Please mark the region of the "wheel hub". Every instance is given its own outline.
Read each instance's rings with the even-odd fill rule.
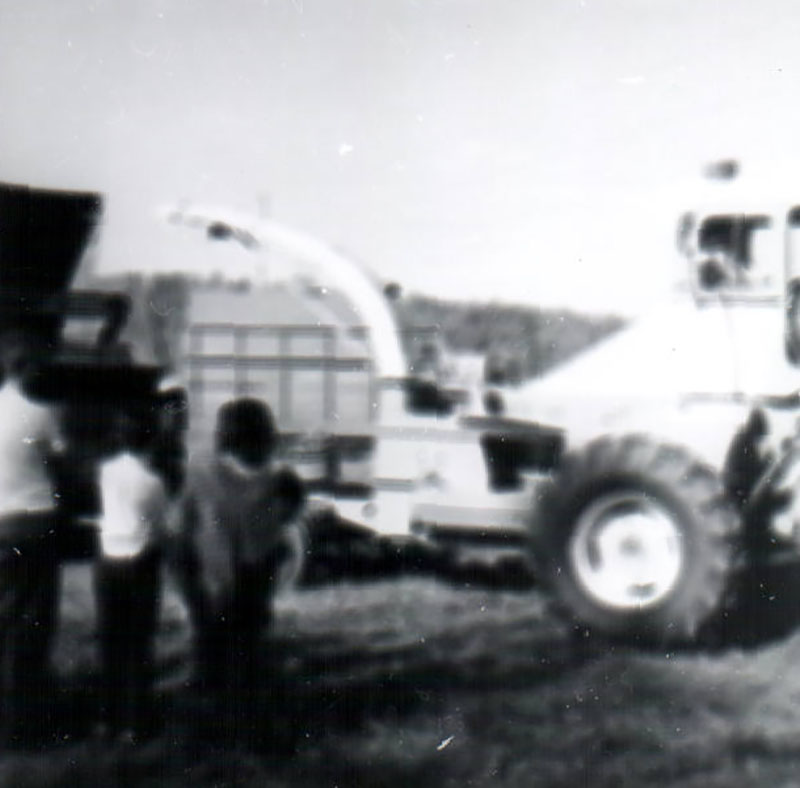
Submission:
[[[576,578],[595,601],[608,608],[635,610],[656,605],[665,599],[677,585],[683,565],[683,542],[679,525],[674,515],[665,507],[642,492],[624,491],[599,497],[583,510],[578,520],[569,551],[569,556]]]

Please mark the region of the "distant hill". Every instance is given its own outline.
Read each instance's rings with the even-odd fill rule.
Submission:
[[[407,337],[413,335],[415,327],[436,327],[447,349],[454,351],[486,354],[489,358],[488,365],[514,366],[513,376],[523,379],[539,376],[624,326],[626,321],[619,316],[580,314],[572,311],[502,304],[448,301],[421,295],[410,295],[394,303],[396,316]]]
[[[580,314],[572,311],[493,303],[457,302],[414,294],[390,301],[403,336],[407,356],[413,363],[421,346],[435,334],[450,351],[486,355],[489,367],[513,371],[509,377],[523,379],[539,376],[622,327],[626,323],[621,317]],[[199,310],[204,320],[226,321],[234,309],[243,322],[315,323],[319,318],[311,311],[298,312],[302,305],[313,306],[317,301],[288,297],[280,290],[263,290],[249,298],[234,297],[250,291],[244,285],[216,282],[199,283],[178,275],[157,276],[121,275],[88,278],[80,284],[85,287],[125,292],[132,296],[133,308],[123,337],[139,348],[150,348],[153,360],[168,366],[177,361],[181,334],[191,317],[190,312]],[[359,320],[347,312],[346,300],[327,296],[327,309],[337,321]],[[195,308],[190,307],[190,290],[194,290]],[[281,309],[275,309],[275,296],[280,297]]]

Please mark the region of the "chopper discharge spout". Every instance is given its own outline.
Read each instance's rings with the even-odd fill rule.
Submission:
[[[271,222],[261,222],[258,227],[258,236],[263,238],[268,244],[285,248],[313,265],[316,273],[321,274],[332,286],[348,295],[361,319],[369,329],[376,373],[378,378],[400,378],[406,375],[405,361],[398,337],[396,324],[383,295],[362,269],[352,261],[321,243],[298,232]]]
[[[376,377],[380,379],[403,378],[406,374],[406,364],[394,318],[383,294],[370,277],[358,264],[321,242],[301,232],[284,226],[272,220],[238,216],[225,211],[198,208],[171,213],[167,219],[173,223],[203,228],[210,239],[220,239],[238,242],[247,250],[256,255],[262,254],[264,248],[284,254],[296,274],[308,273],[330,287],[346,294],[363,323],[368,327]],[[254,279],[268,281],[266,260],[262,269],[256,268]]]

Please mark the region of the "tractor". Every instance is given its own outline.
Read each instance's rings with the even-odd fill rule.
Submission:
[[[733,182],[712,190],[700,209],[686,212],[678,222],[677,249],[688,274],[672,297],[618,334],[540,381],[508,393],[511,411],[523,416],[532,414],[567,428],[567,449],[544,482],[536,486],[529,521],[538,575],[576,630],[657,646],[759,641],[787,632],[798,620],[793,611],[800,588],[798,512],[793,494],[798,482],[798,395],[800,260],[800,210],[790,199],[781,204],[755,203],[752,190]]]

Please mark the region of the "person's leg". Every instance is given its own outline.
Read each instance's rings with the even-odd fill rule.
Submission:
[[[220,718],[223,728],[223,733],[226,738],[237,741],[241,739],[242,723],[241,701],[242,693],[242,675],[243,665],[241,635],[241,596],[237,593],[228,595],[224,605],[220,607],[216,622],[215,632],[216,636],[215,649],[217,675],[216,696]]]
[[[237,573],[234,599],[230,617],[231,627],[230,632],[228,662],[229,690],[229,710],[237,739],[245,743],[262,742],[266,730],[270,729],[270,722],[265,716],[265,693],[268,689],[263,673],[262,648],[264,635],[270,623],[272,614],[272,597],[277,563],[271,557],[256,564],[240,566]]]
[[[215,683],[213,618],[210,604],[206,599],[198,597],[189,605],[189,616],[192,633],[193,681],[200,690],[211,690]]]
[[[177,540],[169,548],[166,555],[170,571],[180,592],[188,614],[192,637],[193,682],[201,691],[210,689],[213,682],[213,630],[212,600],[204,587],[200,577],[200,566],[194,553],[185,540]]]
[[[263,615],[260,591],[261,581],[258,566],[241,566],[237,574],[233,608],[231,612],[232,629],[231,670],[232,687],[241,694],[245,695],[254,691],[258,673],[258,648],[261,623]]]
[[[24,646],[24,656],[28,675],[35,681],[43,680],[50,670],[50,657],[56,623],[59,585],[58,561],[50,546],[43,546],[38,549],[36,554],[23,563],[21,579],[26,589],[26,605],[23,614],[27,633]]]
[[[3,530],[8,538],[0,546],[0,733],[5,744],[12,745],[31,732],[42,733],[45,721],[39,712],[50,711],[47,675],[56,611],[58,584],[57,524],[53,515],[48,512],[40,514],[16,514],[3,520]]]
[[[225,690],[229,658],[228,654],[230,636],[229,605],[221,600],[214,600],[204,609],[202,618],[198,618],[195,639],[197,675],[202,690],[215,694],[222,694]]]
[[[45,536],[17,540],[15,545],[0,548],[0,663],[0,697],[2,703],[0,733],[9,745],[44,733],[49,722],[47,718],[52,712],[52,699],[49,670],[50,648],[52,643],[58,587],[58,560],[52,539]]]
[[[161,587],[161,567],[160,556],[156,550],[150,550],[135,560],[135,576],[130,584],[131,620],[128,648],[132,698],[130,728],[139,736],[148,735],[155,727],[151,694],[155,671],[155,643]]]
[[[127,658],[127,630],[129,623],[130,608],[127,597],[128,576],[124,560],[101,558],[96,565],[95,582],[98,636],[101,670],[100,692],[101,720],[107,727],[110,734],[119,731],[124,724],[124,710],[127,703],[127,672],[125,663]]]
[[[23,560],[21,567],[21,586],[24,590],[17,655],[19,661],[17,674],[25,701],[25,726],[27,735],[38,738],[55,725],[53,714],[54,688],[52,684],[52,667],[50,663],[57,613],[59,584],[58,559],[54,551],[53,540],[37,540],[36,546],[28,548],[28,560]]]
[[[255,564],[244,565],[240,568],[237,580],[237,598],[235,614],[238,659],[240,663],[239,678],[240,686],[254,690],[261,682],[261,653],[264,637],[272,622],[275,581],[284,553],[277,551]]]
[[[22,702],[20,645],[22,629],[22,618],[21,613],[24,596],[24,591],[21,581],[23,557],[11,548],[0,548],[0,745],[5,746],[13,744],[23,717]]]

